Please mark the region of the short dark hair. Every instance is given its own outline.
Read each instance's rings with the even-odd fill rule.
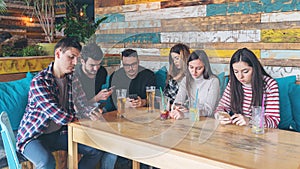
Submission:
[[[84,46],[83,47],[81,52],[82,58],[85,62],[86,61],[89,59],[87,58],[91,58],[95,60],[101,60],[103,57],[103,52],[99,46],[95,43],[90,43]]]
[[[57,48],[62,48],[62,51],[65,52],[68,48],[72,47],[78,49],[80,52],[82,48],[82,47],[78,39],[79,38],[69,37],[65,37],[63,38],[57,42],[54,48],[54,53]]]
[[[125,50],[121,52],[122,58],[125,57],[138,57],[137,51],[132,49],[125,49]]]

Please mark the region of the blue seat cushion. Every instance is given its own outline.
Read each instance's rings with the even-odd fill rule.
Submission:
[[[224,91],[227,85],[229,80],[228,76],[225,76],[225,72],[221,72],[221,73],[217,75],[218,78],[220,82],[220,96],[222,97]]]
[[[164,66],[158,70],[153,74],[155,74],[156,82],[156,86],[159,90],[159,88],[164,89],[166,85],[167,72],[167,68]]]
[[[28,98],[28,92],[30,87],[30,83],[33,77],[32,73],[27,73],[27,74],[26,78],[25,78],[18,80],[6,82],[0,82],[0,112],[5,111],[8,113],[8,116],[13,130],[17,130],[22,117],[25,111],[25,108],[27,104]]]
[[[292,126],[294,131],[300,132],[300,100],[300,85],[292,84],[291,86],[290,84],[289,95],[289,100],[290,98],[292,112],[293,124]]]
[[[280,122],[277,128],[289,130],[292,128],[290,127],[295,127],[295,122],[293,118],[292,113],[291,105],[288,93],[289,91],[289,86],[296,83],[296,76],[286,76],[288,77],[276,78],[274,79],[277,81],[279,89],[280,108]]]

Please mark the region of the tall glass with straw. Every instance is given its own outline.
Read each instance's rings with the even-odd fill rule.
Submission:
[[[161,86],[160,88],[160,93],[161,97],[160,104],[160,116],[161,120],[164,120],[168,118],[169,116],[169,111],[167,107],[168,107],[168,99],[164,97],[163,92]]]

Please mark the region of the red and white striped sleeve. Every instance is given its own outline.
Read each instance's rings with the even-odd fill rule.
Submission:
[[[231,111],[230,98],[231,100],[230,94],[231,96],[230,92],[231,94],[230,89],[230,82],[229,82],[224,91],[222,97],[219,102],[219,103],[215,111],[215,112],[222,111],[226,110],[227,112]]]
[[[273,79],[269,77],[264,77],[265,82],[266,82],[265,101],[265,126],[269,128],[277,128],[280,120],[280,115],[279,96],[279,91],[277,82]]]

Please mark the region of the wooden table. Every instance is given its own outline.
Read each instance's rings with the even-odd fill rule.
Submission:
[[[200,168],[278,168],[300,168],[300,133],[293,132],[275,129],[266,129],[264,135],[256,135],[251,133],[251,128],[231,125],[219,125],[216,120],[209,118],[201,118],[199,122],[194,123],[187,119],[175,121],[171,119],[164,121],[159,120],[159,113],[148,113],[143,110],[127,110],[128,113],[124,119],[116,119],[116,112],[110,112],[104,115],[99,121],[83,120],[76,122],[70,124],[68,129],[69,133],[69,150],[68,154],[69,160],[69,168],[77,169],[78,158],[77,151],[77,143],[88,145],[98,149],[113,153],[133,160],[133,168],[139,169],[139,162],[145,163],[160,168],[168,169],[185,168],[191,169]]]

